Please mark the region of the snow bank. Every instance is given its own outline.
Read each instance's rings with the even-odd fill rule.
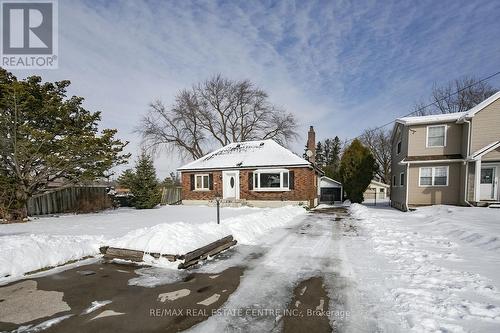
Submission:
[[[0,224],[0,236],[15,234],[40,234],[63,235],[92,235],[103,236],[110,239],[119,237],[139,228],[150,227],[163,223],[170,223],[182,221],[197,224],[215,221],[216,211],[215,207],[201,206],[194,206],[175,205],[171,206],[162,206],[154,209],[140,210],[125,207],[114,210],[107,210],[99,213],[81,214],[62,214],[58,216],[37,217],[28,223]],[[258,212],[261,208],[247,207],[224,207],[220,209],[221,219],[241,216]]]
[[[181,222],[176,223],[167,223],[161,224],[151,227],[138,229],[130,232],[124,236],[107,242],[109,246],[129,249],[140,250],[147,252],[155,252],[165,254],[183,254],[193,249],[207,244],[228,235],[226,228],[217,227],[216,223],[196,224]]]
[[[29,235],[12,235],[0,237],[0,278],[8,276],[19,276],[25,273],[47,267],[60,265],[72,260],[82,259],[82,257],[94,255],[99,252],[99,244],[103,241],[103,237],[87,236],[70,236],[39,234],[40,235],[33,234]]]
[[[500,211],[494,209],[444,206],[423,207],[414,212],[404,213],[393,209],[383,208],[369,208],[361,205],[353,204],[350,208],[351,216],[358,220],[356,224],[360,234],[359,239],[352,238],[351,252],[349,258],[353,262],[359,285],[366,289],[366,293],[377,294],[373,297],[379,304],[374,304],[373,308],[379,308],[379,313],[370,313],[372,317],[382,317],[382,313],[392,313],[400,319],[390,319],[401,322],[404,330],[411,329],[422,332],[449,331],[470,331],[497,332],[500,324],[500,245]],[[366,254],[364,259],[359,256],[360,251]]]
[[[5,282],[21,276],[25,273],[43,268],[61,265],[69,261],[99,254],[99,247],[105,245],[140,250],[147,252],[158,252],[164,254],[183,254],[221,238],[231,234],[240,244],[251,244],[257,241],[258,236],[273,228],[283,226],[297,216],[306,213],[305,208],[288,206],[280,208],[255,209],[237,209],[229,210],[227,215],[232,216],[221,220],[221,224],[217,225],[215,221],[209,222],[206,216],[194,216],[192,212],[201,212],[198,208],[184,207],[186,222],[177,222],[163,223],[152,226],[136,229],[139,224],[135,224],[136,228],[122,236],[108,237],[101,235],[70,235],[50,234],[50,227],[46,233],[35,234],[9,233],[0,234],[0,282]],[[100,215],[93,214],[94,221],[91,228],[93,233],[97,233],[97,227],[100,218],[105,221],[117,219],[107,214]],[[151,259],[148,263],[162,266],[173,267],[171,263],[165,260],[151,260],[154,258],[144,258]],[[108,224],[104,222],[99,225],[101,229],[113,228],[115,224]],[[80,225],[76,216],[74,220],[78,225],[81,234],[85,234],[85,228]],[[22,225],[25,231],[30,226],[31,222]],[[127,221],[123,221],[130,229],[132,225]],[[58,233],[59,227],[53,225],[54,230]],[[103,230],[103,234],[109,235],[109,230]],[[117,211],[116,215],[123,216],[123,212]],[[146,218],[138,218],[134,211],[135,218],[139,220]],[[36,222],[32,227],[39,228]],[[154,210],[157,217],[159,210]],[[146,216],[150,213],[143,211]],[[209,212],[214,212],[213,207]],[[89,216],[83,216],[84,220]],[[201,219],[202,223],[197,222]]]
[[[151,227],[138,229],[130,232],[124,236],[110,241],[109,246],[140,250],[147,252],[156,252],[164,254],[183,254],[217,240],[228,235],[232,235],[241,244],[254,244],[258,236],[273,228],[280,227],[291,221],[294,217],[306,213],[305,209],[297,206],[287,206],[289,207],[260,209],[259,211],[248,215],[238,217],[234,217],[222,220],[220,226],[214,222],[199,224],[194,224],[183,222],[165,224],[161,224]]]
[[[370,215],[368,208],[366,206],[356,203],[354,203],[350,205],[349,210],[352,217],[356,219],[367,219],[371,216]]]

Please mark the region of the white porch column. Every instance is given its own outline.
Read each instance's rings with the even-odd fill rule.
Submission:
[[[475,202],[479,202],[480,200],[480,188],[481,168],[481,159],[477,159],[475,163],[475,183],[474,188]]]

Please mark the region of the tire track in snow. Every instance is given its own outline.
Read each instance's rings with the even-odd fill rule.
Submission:
[[[283,323],[282,313],[292,302],[293,290],[300,282],[313,277],[323,277],[329,298],[329,309],[334,310],[329,317],[330,322],[335,331],[344,331],[349,325],[348,318],[341,318],[335,314],[350,312],[356,314],[354,326],[360,331],[375,330],[365,323],[362,313],[349,296],[352,286],[349,279],[343,275],[342,259],[339,255],[344,230],[341,219],[336,218],[339,211],[329,211],[321,213],[308,213],[295,227],[278,229],[262,238],[258,247],[240,247],[232,252],[232,256],[227,260],[215,262],[200,269],[214,273],[236,263],[247,266],[239,287],[222,307],[221,312],[231,313],[239,309],[243,310],[243,316],[225,315],[214,315],[206,321],[192,328],[190,332],[211,332],[234,331],[257,332],[274,332],[281,331]]]

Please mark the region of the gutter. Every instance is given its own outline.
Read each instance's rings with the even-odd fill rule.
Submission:
[[[460,162],[464,162],[467,160],[465,159],[448,159],[446,160],[430,160],[412,161],[400,161],[399,164],[401,165],[413,163],[414,164],[422,164],[441,163],[447,163]]]
[[[232,167],[220,167],[200,168],[188,169],[190,168],[182,169],[184,168],[175,169],[179,172],[196,172],[207,171],[214,170],[212,171],[227,170],[245,170],[250,169],[283,168],[301,168],[306,167],[312,169],[316,169],[310,164],[302,164],[298,165],[276,165],[254,166],[248,166],[240,167],[236,166]]]

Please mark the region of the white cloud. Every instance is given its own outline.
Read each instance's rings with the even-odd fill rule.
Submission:
[[[275,2],[199,2],[177,1],[153,2],[126,1],[122,3],[61,1],[59,5],[60,57],[58,70],[33,72],[15,71],[18,76],[41,74],[45,80],[70,79],[73,83],[70,93],[85,97],[88,109],[103,111],[103,126],[117,128],[121,137],[131,141],[130,151],[136,153],[140,140],[132,131],[152,100],[160,98],[169,105],[178,90],[218,73],[237,79],[248,78],[269,92],[273,102],[296,114],[299,118],[304,136],[309,125],[316,125],[318,138],[333,136],[351,137],[360,133],[364,128],[383,123],[408,110],[414,101],[428,94],[432,81],[443,82],[464,74],[486,75],[500,68],[500,44],[497,35],[500,25],[491,13],[499,10],[498,2],[402,3],[398,2]],[[156,163],[162,177],[179,164],[177,156],[163,156]],[[302,151],[304,143],[300,141],[291,146],[298,152]]]

